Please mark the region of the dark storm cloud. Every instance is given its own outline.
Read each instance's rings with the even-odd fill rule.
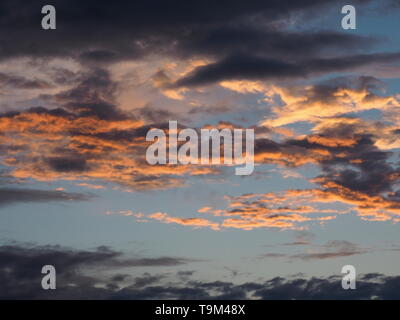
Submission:
[[[294,14],[302,16],[296,19],[307,22],[315,11],[324,7],[338,9],[345,4],[330,0],[240,1],[192,1],[189,7],[184,1],[176,1],[172,4],[161,0],[119,3],[102,1],[77,1],[57,0],[52,3],[57,8],[57,30],[45,31],[40,28],[41,15],[40,10],[45,3],[41,1],[33,3],[5,0],[0,5],[0,36],[3,40],[3,45],[0,49],[0,59],[22,57],[39,58],[46,63],[48,58],[59,57],[76,59],[86,66],[92,68],[119,61],[141,59],[158,55],[178,58],[209,57],[216,62],[196,69],[173,84],[164,83],[166,87],[187,87],[204,85],[227,79],[283,79],[297,77],[307,77],[316,73],[326,73],[342,71],[376,62],[386,62],[396,59],[394,54],[354,55],[359,51],[376,44],[377,40],[350,34],[328,31],[299,33],[287,30],[282,20]],[[58,94],[54,97],[42,96],[73,110],[80,110],[82,115],[95,115],[103,119],[109,117],[119,119],[124,116],[116,107],[115,97],[117,85],[104,70],[95,70],[75,88]],[[67,71],[58,70],[53,76],[53,82],[60,84],[70,83],[77,76]],[[8,82],[16,87],[44,86],[39,80],[14,79]],[[354,5],[368,4],[374,0],[357,0]],[[142,116],[152,118],[153,114],[149,113]],[[309,59],[298,61],[299,56]],[[332,52],[340,56],[332,58]]]
[[[303,54],[317,52],[323,49],[334,47],[336,51],[354,49],[368,43],[366,39],[357,36],[328,32],[300,34],[277,31],[275,24],[278,20],[282,26],[282,20],[300,12],[308,12],[307,19],[311,17],[310,13],[325,6],[339,9],[345,3],[329,0],[315,0],[243,1],[239,0],[205,1],[195,1],[187,5],[186,1],[165,2],[161,0],[126,2],[57,0],[50,3],[57,8],[57,30],[45,31],[40,28],[42,6],[49,3],[42,1],[33,2],[4,0],[0,5],[0,34],[4,43],[0,51],[0,59],[25,56],[32,57],[72,57],[87,63],[109,63],[129,59],[138,59],[150,54],[171,54],[176,56],[209,55],[222,57],[236,53],[253,53],[293,55],[293,51]],[[372,2],[368,0],[352,1],[355,5]]]
[[[299,55],[314,56],[322,54],[329,50],[334,50],[340,52],[364,50],[377,42],[376,39],[335,32],[328,32],[298,33],[275,30],[258,29],[254,26],[246,27],[241,26],[240,28],[228,27],[220,27],[216,29],[207,29],[198,31],[190,37],[182,39],[177,48],[178,52],[184,56],[189,55],[195,52],[203,55],[217,57],[226,57],[235,54],[249,54],[281,58],[284,56],[288,58],[292,58]]]
[[[186,87],[206,85],[225,80],[233,80],[282,79],[304,77],[316,74],[343,71],[363,66],[381,62],[400,61],[400,53],[390,53],[384,54],[378,53],[376,54],[370,54],[347,56],[334,58],[303,60],[292,62],[251,55],[234,55],[220,61],[203,66],[198,67],[189,74],[178,80],[174,86],[179,87]]]
[[[400,276],[387,276],[377,273],[371,273],[357,276],[357,290],[343,290],[341,286],[341,279],[340,275],[323,278],[286,278],[278,277],[267,281],[249,282],[241,284],[219,281],[209,282],[188,280],[179,276],[174,282],[165,282],[167,275],[159,274],[153,275],[147,272],[135,277],[127,274],[117,273],[111,276],[105,276],[98,270],[122,266],[137,266],[136,261],[106,247],[100,247],[94,251],[81,251],[67,249],[55,246],[32,247],[15,245],[0,246],[0,299],[177,299],[181,300],[190,299],[311,299],[400,299],[398,288],[400,284]],[[43,265],[55,265],[57,274],[57,289],[46,291],[41,288],[41,270]],[[155,266],[164,266],[156,262]]]
[[[0,188],[0,207],[7,206],[12,204],[32,202],[42,202],[65,201],[84,201],[89,200],[92,196],[86,194],[63,192],[65,191],[47,190],[42,190],[22,188]]]

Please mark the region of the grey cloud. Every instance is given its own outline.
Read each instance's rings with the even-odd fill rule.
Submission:
[[[372,251],[371,249],[367,248],[363,248],[354,243],[348,241],[340,240],[332,240],[323,245],[318,245],[307,242],[299,242],[285,243],[284,246],[291,246],[306,245],[310,246],[313,250],[313,252],[308,252],[296,254],[270,253],[263,254],[258,258],[263,259],[268,259],[285,258],[289,260],[298,260],[298,259],[307,261],[310,260],[319,260],[339,258],[368,253]]]
[[[71,193],[62,191],[52,190],[43,190],[23,188],[0,188],[0,207],[8,206],[12,204],[32,202],[43,202],[66,201],[85,201],[91,199],[92,195],[76,193]]]
[[[214,63],[198,67],[193,71],[177,81],[173,86],[178,87],[190,87],[206,85],[225,80],[251,80],[264,79],[262,80],[297,78],[303,78],[318,74],[345,71],[351,69],[376,63],[386,63],[396,61],[400,61],[400,53],[381,53],[345,56],[341,57],[325,58],[319,58],[293,61],[283,60],[267,57],[243,54],[230,56]]]
[[[46,81],[38,79],[28,79],[24,77],[13,75],[12,74],[0,73],[0,88],[3,87],[9,87],[19,89],[47,89],[52,87],[51,84]]]
[[[107,70],[99,68],[92,68],[90,71],[82,72],[76,81],[76,85],[71,89],[61,92],[60,92],[53,96],[49,95],[42,95],[41,98],[57,104],[65,109],[70,111],[81,117],[88,116],[96,116],[101,119],[110,120],[121,120],[129,118],[127,114],[118,109],[115,102],[115,97],[118,90],[118,84],[111,79],[111,75]]]
[[[160,280],[164,277],[161,275],[152,275],[148,273],[144,273],[141,277],[136,277],[134,280],[133,286],[137,288],[140,288],[144,287],[160,282]]]

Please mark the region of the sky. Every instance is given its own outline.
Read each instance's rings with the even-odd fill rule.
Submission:
[[[2,0],[0,10],[0,299],[331,299],[398,299],[399,275],[400,170],[399,166],[400,104],[400,5],[394,0],[352,0],[356,13],[356,29],[342,29],[342,8],[348,1],[315,0],[245,1],[78,1],[72,0],[42,1]],[[234,166],[187,164],[150,165],[146,160],[146,135],[153,127],[168,131],[168,121],[178,121],[179,128],[253,129],[255,133],[254,173],[247,176],[236,176]],[[57,290],[46,291],[40,287],[42,265],[53,265],[57,271]],[[357,272],[357,290],[341,289],[342,269],[344,265],[353,265]],[[41,8],[48,3],[56,8],[56,30],[43,30]]]

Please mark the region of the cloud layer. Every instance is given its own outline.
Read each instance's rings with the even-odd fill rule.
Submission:
[[[357,290],[343,290],[341,286],[341,276],[333,276],[326,278],[299,278],[295,279],[278,277],[268,280],[238,284],[220,281],[210,282],[197,281],[193,279],[193,272],[178,272],[173,282],[165,283],[163,275],[146,273],[134,277],[125,273],[115,273],[115,267],[126,267],[149,266],[157,267],[181,265],[191,261],[187,259],[166,257],[151,259],[139,259],[126,258],[120,253],[105,247],[101,247],[94,251],[85,251],[71,250],[60,247],[23,247],[15,245],[0,247],[0,258],[1,281],[0,298],[5,299],[178,299],[265,299],[269,300],[284,299],[399,299],[398,287],[400,278],[395,276],[387,276],[377,273],[372,273],[359,276],[357,283]],[[56,267],[57,275],[57,289],[48,291],[41,289],[41,266],[51,264]],[[114,274],[106,276],[97,271],[102,268],[108,270],[114,268]],[[94,273],[89,271],[94,266],[98,270]]]

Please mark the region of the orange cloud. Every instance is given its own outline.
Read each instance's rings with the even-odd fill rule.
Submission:
[[[220,226],[219,223],[213,222],[209,220],[201,218],[182,218],[169,216],[168,214],[159,212],[148,215],[149,218],[165,223],[169,224],[174,223],[176,224],[198,228],[208,227],[214,230],[220,230]]]
[[[334,85],[319,86],[295,87],[286,88],[273,86],[266,92],[270,101],[272,96],[279,96],[284,105],[280,105],[274,106],[272,110],[275,115],[273,119],[264,120],[261,124],[275,127],[303,121],[312,122],[318,122],[323,118],[336,117],[348,113],[376,109],[387,111],[400,107],[398,99],[393,96],[379,96],[375,94],[364,84],[357,88],[343,87],[339,85],[335,87]]]
[[[146,149],[150,142],[145,141],[145,135],[148,129],[143,122],[135,120],[103,120],[93,116],[77,116],[66,111],[40,109],[8,115],[0,116],[0,142],[6,154],[2,159],[2,163],[11,168],[10,174],[14,177],[20,179],[32,178],[41,181],[46,181],[59,179],[68,180],[104,180],[123,185],[136,190],[157,189],[184,186],[184,177],[189,175],[198,176],[216,174],[220,171],[216,167],[181,165],[148,165],[145,159]]]

